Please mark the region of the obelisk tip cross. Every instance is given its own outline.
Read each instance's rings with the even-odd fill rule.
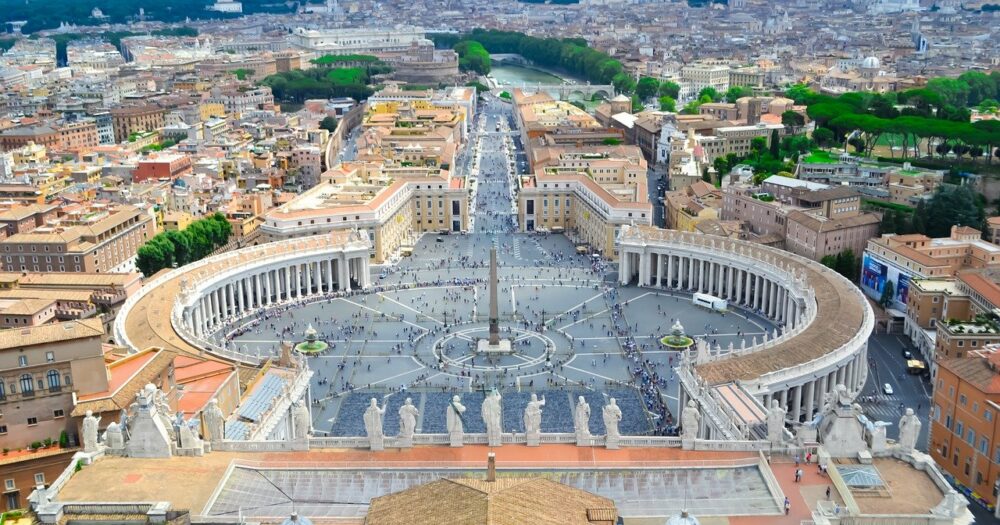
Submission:
[[[498,346],[500,341],[498,320],[498,288],[497,263],[496,248],[492,247],[490,253],[490,312],[489,317],[489,346]]]

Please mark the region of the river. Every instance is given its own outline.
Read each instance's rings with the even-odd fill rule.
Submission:
[[[525,84],[529,85],[541,84],[545,85],[562,84],[563,79],[553,74],[539,69],[511,64],[505,64],[492,65],[489,77],[493,78],[499,86],[511,86],[515,87]]]

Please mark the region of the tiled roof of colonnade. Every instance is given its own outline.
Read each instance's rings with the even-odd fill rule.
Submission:
[[[239,268],[250,270],[256,267],[266,267],[269,263],[287,259],[295,254],[312,255],[324,250],[335,252],[360,246],[359,233],[349,230],[336,230],[328,234],[298,239],[291,239],[244,248],[210,257],[168,272],[145,283],[139,292],[128,299],[117,316],[114,327],[115,342],[135,351],[156,347],[197,355],[202,354],[205,349],[194,346],[178,333],[173,322],[176,302],[185,289],[192,290],[195,283],[201,285],[226,272]],[[213,352],[216,356],[231,359],[233,357]]]
[[[644,226],[623,227],[622,240],[655,246],[659,242],[678,243],[733,253],[734,257],[758,259],[765,263],[782,266],[804,276],[806,285],[815,294],[816,308],[815,320],[792,338],[751,353],[730,356],[696,366],[697,374],[710,384],[720,384],[735,381],[754,381],[766,375],[786,372],[799,367],[819,366],[824,359],[837,359],[842,354],[852,353],[866,342],[874,323],[874,315],[870,305],[858,289],[844,277],[818,263],[781,250],[743,241]]]

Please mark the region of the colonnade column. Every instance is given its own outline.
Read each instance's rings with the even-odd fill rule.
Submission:
[[[812,419],[815,406],[814,404],[815,400],[814,396],[815,392],[814,392],[816,385],[816,380],[812,380],[806,384],[805,406],[806,410],[805,416],[807,421]]]
[[[798,422],[801,414],[802,394],[802,385],[797,385],[799,386],[794,387],[794,392],[792,412],[792,418],[794,422]]]

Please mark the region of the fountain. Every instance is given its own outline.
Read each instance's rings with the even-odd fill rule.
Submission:
[[[295,345],[295,350],[303,354],[317,354],[323,352],[328,348],[328,344],[317,339],[317,331],[309,324],[305,332],[305,341]]]
[[[660,339],[662,345],[674,350],[684,350],[692,346],[694,342],[692,339],[684,334],[684,328],[678,320],[673,325],[671,328],[671,334]]]

